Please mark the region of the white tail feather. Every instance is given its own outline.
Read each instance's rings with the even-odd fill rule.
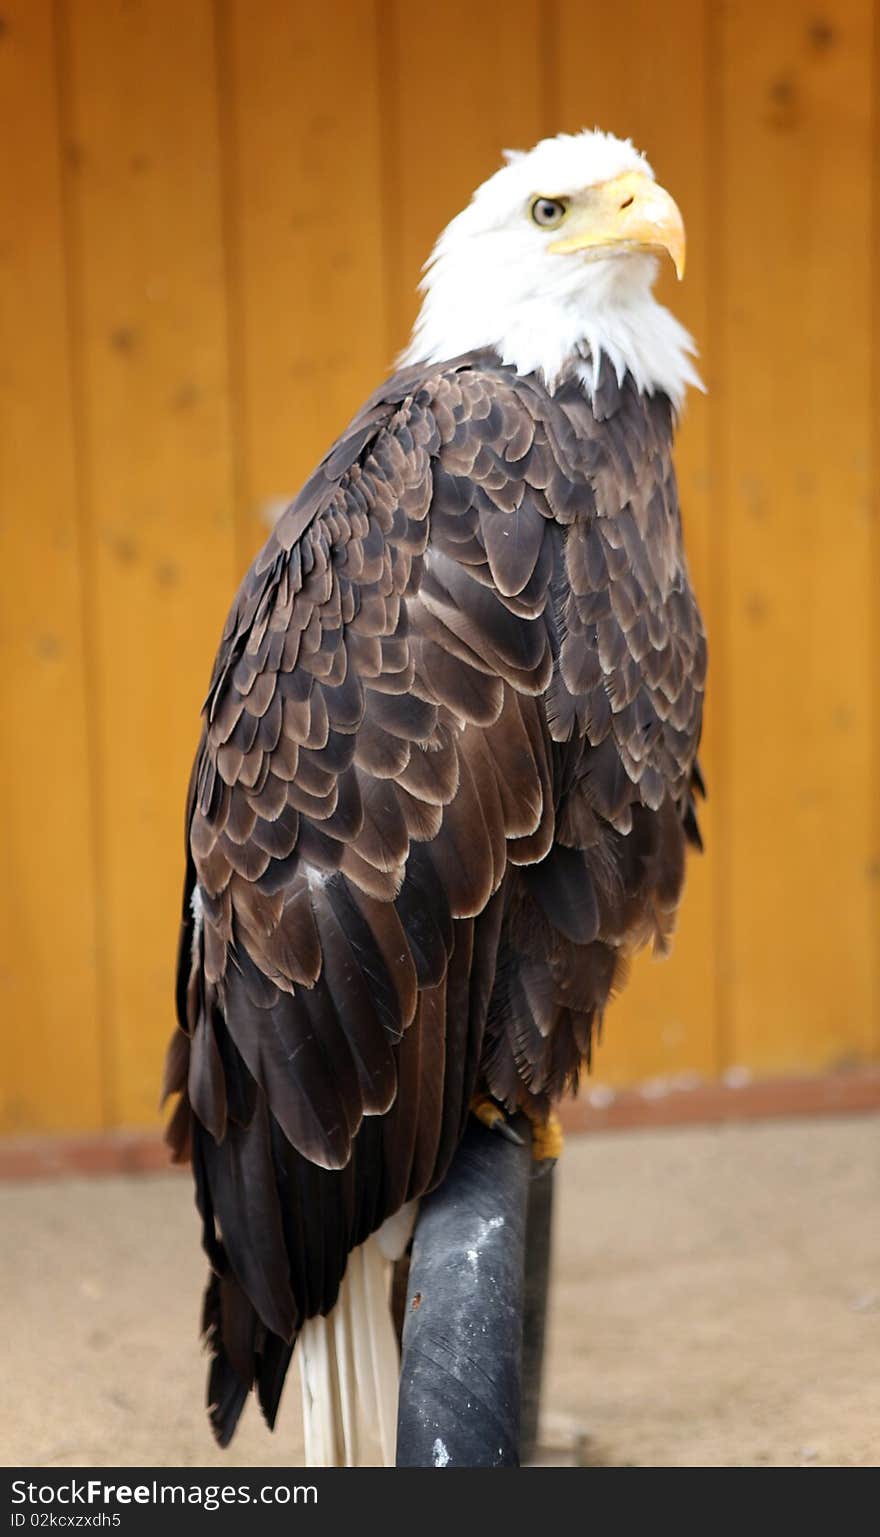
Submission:
[[[329,1316],[306,1320],[297,1343],[302,1391],[306,1460],[308,1466],[357,1466],[368,1456],[370,1442],[377,1443],[385,1466],[395,1465],[399,1354],[389,1306],[390,1263],[382,1252],[378,1233],[351,1252],[336,1304]]]

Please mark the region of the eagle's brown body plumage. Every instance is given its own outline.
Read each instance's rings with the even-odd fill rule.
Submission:
[[[686,839],[697,839],[693,803],[705,662],[705,636],[686,570],[671,453],[672,406],[604,369],[592,403],[574,379],[551,394],[534,376],[520,377],[487,352],[395,375],[354,420],[283,517],[243,582],[225,630],[208,698],[187,813],[188,868],[180,961],[179,1032],[169,1058],[168,1088],[184,1091],[170,1131],[180,1157],[191,1152],[211,1268],[205,1319],[214,1357],[210,1392],[215,1430],[228,1440],[253,1381],[271,1423],[299,1325],[333,1305],[349,1252],[406,1201],[437,1185],[450,1164],[476,1089],[539,1113],[576,1080],[626,955],[649,938],[665,943],[681,889]],[[202,897],[197,922],[190,903],[196,881]]]

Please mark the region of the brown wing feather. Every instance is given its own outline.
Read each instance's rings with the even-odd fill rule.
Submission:
[[[364,408],[292,504],[241,585],[215,664],[188,808],[188,870],[177,1004],[190,1055],[175,1045],[167,1086],[188,1091],[173,1128],[181,1154],[191,1146],[207,1249],[217,1276],[206,1301],[216,1433],[227,1440],[253,1382],[271,1423],[296,1331],[306,1316],[332,1307],[349,1251],[404,1202],[442,1180],[457,1145],[477,1081],[512,1105],[529,1098],[543,1104],[576,1079],[626,948],[652,934],[664,941],[680,887],[684,827],[694,823],[690,792],[706,651],[684,564],[670,454],[670,407],[606,376],[592,409],[574,382],[554,396],[482,356],[398,375]]]

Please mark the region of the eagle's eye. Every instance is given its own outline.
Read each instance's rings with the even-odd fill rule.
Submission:
[[[532,203],[530,209],[530,215],[534,223],[542,228],[548,229],[557,226],[565,216],[566,210],[566,203],[560,200],[544,197],[537,197]]]

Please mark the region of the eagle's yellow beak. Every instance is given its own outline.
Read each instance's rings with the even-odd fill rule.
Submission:
[[[565,220],[564,233],[548,247],[550,252],[561,254],[588,251],[603,255],[632,250],[667,252],[672,259],[678,279],[683,279],[685,267],[685,231],[680,209],[667,191],[642,172],[631,171],[591,188],[577,200]]]

